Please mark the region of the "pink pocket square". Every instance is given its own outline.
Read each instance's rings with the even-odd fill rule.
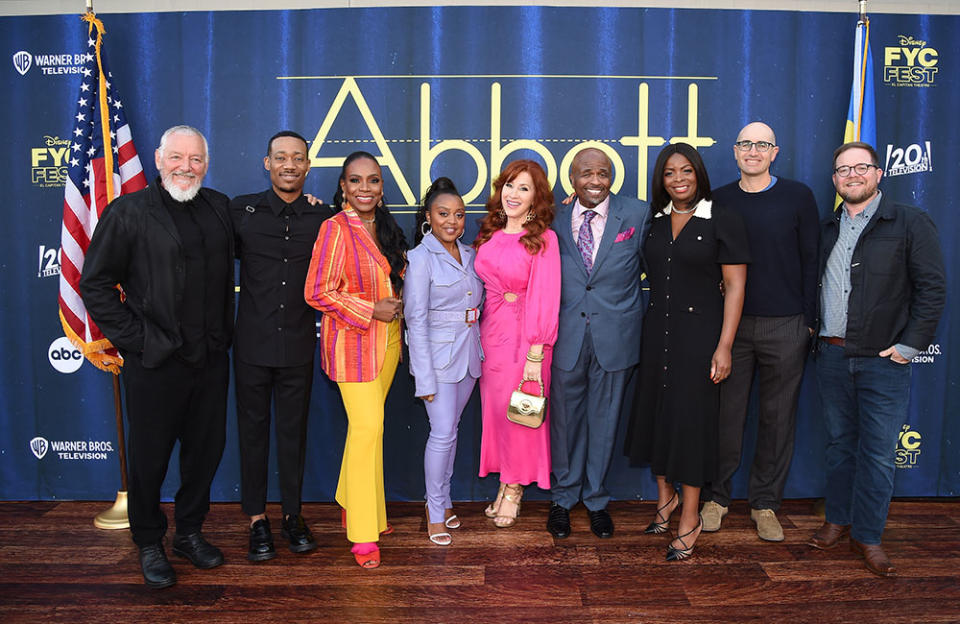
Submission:
[[[619,232],[616,237],[614,243],[618,243],[630,239],[634,235],[635,231],[635,227],[631,227],[623,232]]]

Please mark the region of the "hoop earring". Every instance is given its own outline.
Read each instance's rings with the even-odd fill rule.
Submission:
[[[381,197],[378,202],[377,207],[382,208],[383,208],[384,204],[383,203],[382,197]]]
[[[535,219],[535,214],[533,210],[529,210],[526,216],[525,221],[529,223]]]
[[[429,222],[430,221],[425,221],[425,222],[421,224],[420,231],[422,235],[422,236],[426,236],[431,230],[431,226]],[[424,231],[424,226],[426,226],[427,231]]]
[[[506,219],[506,214],[502,207],[501,208],[497,210],[496,215],[497,219],[501,221],[505,221]]]

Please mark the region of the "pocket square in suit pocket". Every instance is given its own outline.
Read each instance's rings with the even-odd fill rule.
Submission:
[[[630,239],[634,235],[635,231],[635,227],[631,227],[626,230],[618,233],[615,239],[614,243],[618,243]]]

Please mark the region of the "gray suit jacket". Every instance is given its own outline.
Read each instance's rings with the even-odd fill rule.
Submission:
[[[649,209],[646,203],[635,199],[611,195],[608,217],[592,271],[588,277],[572,231],[572,218],[574,203],[560,207],[552,226],[559,238],[562,278],[558,338],[554,347],[553,365],[562,370],[572,370],[575,366],[582,346],[588,317],[596,357],[601,367],[608,371],[622,370],[639,363],[640,339],[645,302],[641,287],[641,276],[644,270],[642,248],[650,222]]]

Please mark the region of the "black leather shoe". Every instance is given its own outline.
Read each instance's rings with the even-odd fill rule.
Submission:
[[[144,546],[139,548],[139,558],[142,572],[146,585],[152,588],[161,589],[174,585],[176,581],[176,575],[166,556],[163,546],[159,543]]]
[[[569,510],[556,503],[552,503],[549,513],[547,524],[547,531],[554,537],[560,539],[570,536],[571,530]]]
[[[200,532],[187,535],[175,534],[173,541],[173,554],[186,558],[196,567],[202,569],[209,569],[224,564],[224,557],[222,551],[205,540]]]
[[[276,554],[268,518],[258,520],[250,527],[248,560],[254,562],[265,561],[274,558]]]
[[[293,514],[284,518],[282,528],[282,533],[283,537],[289,540],[289,548],[291,552],[298,553],[303,553],[311,551],[317,548],[318,546],[304,520],[300,514]]]
[[[614,530],[612,519],[606,509],[594,511],[587,510],[590,521],[591,530],[598,538],[608,538],[612,537]]]

